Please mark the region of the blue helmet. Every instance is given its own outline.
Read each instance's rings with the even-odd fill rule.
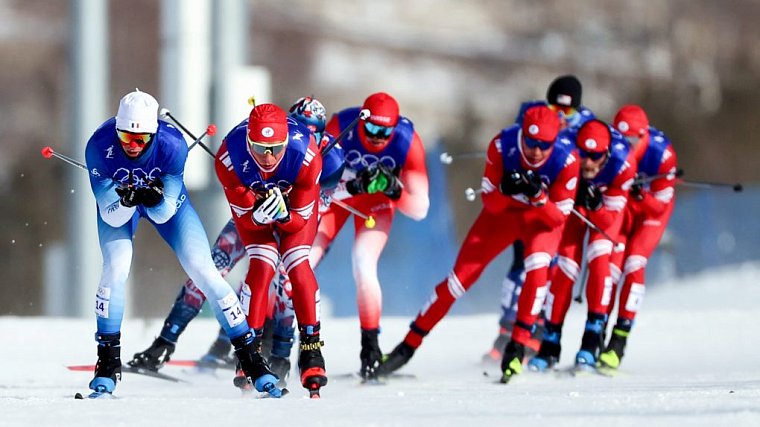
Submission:
[[[326,110],[320,101],[312,97],[302,97],[295,102],[289,109],[289,116],[301,123],[305,125],[314,132],[317,142],[321,141],[326,124]]]

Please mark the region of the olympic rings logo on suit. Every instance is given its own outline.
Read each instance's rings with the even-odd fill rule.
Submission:
[[[262,194],[275,187],[279,187],[282,193],[285,194],[289,193],[292,188],[292,183],[286,180],[280,180],[275,183],[271,182],[257,181],[252,182],[249,187],[252,190],[257,193]]]
[[[132,179],[131,185],[142,186],[146,186],[148,182],[153,181],[160,175],[162,169],[155,167],[146,173],[142,168],[131,169]],[[118,168],[113,175],[113,180],[122,184],[129,184],[130,176],[130,170],[125,168]]]
[[[358,171],[376,164],[380,162],[391,169],[395,169],[396,165],[396,160],[391,156],[387,155],[380,158],[373,154],[363,154],[357,149],[347,151],[345,158],[347,166],[351,169]]]

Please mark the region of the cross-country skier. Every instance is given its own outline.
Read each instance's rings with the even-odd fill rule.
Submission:
[[[206,233],[188,197],[183,178],[188,149],[184,139],[176,128],[158,119],[158,102],[147,93],[136,91],[122,97],[116,116],[103,123],[89,139],[86,149],[86,159],[91,185],[98,206],[97,219],[100,245],[104,262],[103,270],[95,301],[97,320],[98,359],[94,377],[89,386],[96,394],[112,393],[121,375],[120,341],[125,295],[124,287],[131,265],[133,250],[132,238],[141,217],[152,224],[176,254],[181,265],[201,291],[209,297],[216,318],[233,343],[236,355],[257,389],[279,397],[280,391],[274,385],[277,381],[253,346],[254,337],[235,293],[216,269],[210,255]]]
[[[216,157],[216,171],[231,209],[237,230],[249,256],[249,266],[241,296],[243,307],[247,308],[248,322],[260,340],[268,304],[269,287],[280,260],[293,285],[293,303],[300,329],[300,350],[298,363],[302,385],[314,393],[327,383],[324,360],[321,351],[319,312],[319,287],[308,259],[317,226],[319,194],[319,180],[322,169],[322,160],[316,140],[311,130],[288,116],[285,111],[273,104],[262,104],[253,108],[248,119],[230,131],[223,141]]]
[[[611,270],[614,287],[624,278],[619,294],[618,316],[606,348],[599,358],[602,365],[608,368],[617,369],[624,354],[625,347],[636,315],[640,308],[645,294],[645,270],[647,261],[657,246],[666,228],[675,204],[675,174],[677,167],[677,157],[670,140],[659,130],[649,125],[648,117],[640,106],[631,104],[622,107],[616,114],[613,124],[631,143],[633,154],[637,162],[637,178],[650,181],[636,183],[632,186],[620,235],[621,242],[625,244],[625,250],[613,252]]]
[[[573,206],[580,165],[573,153],[574,147],[569,141],[556,139],[561,127],[556,113],[547,107],[538,105],[527,109],[522,125],[512,125],[504,129],[492,139],[488,147],[486,165],[482,183],[483,208],[465,238],[453,268],[448,277],[438,284],[430,298],[410,326],[410,330],[404,339],[378,368],[378,375],[389,374],[408,362],[424,338],[445,315],[457,298],[461,297],[472,286],[488,264],[502,251],[518,239],[524,241],[526,277],[519,300],[517,317],[510,341],[506,344],[501,365],[505,382],[513,375],[521,372],[525,349],[544,301],[546,290],[548,266],[556,251],[563,226]]]
[[[291,284],[280,263],[279,271],[273,281],[270,298],[271,312],[267,310],[272,319],[267,319],[264,337],[264,354],[272,370],[283,381],[290,370],[289,358],[294,338],[294,312],[291,298]],[[191,320],[197,316],[206,298],[196,287],[191,279],[187,279],[183,284],[173,306],[164,322],[161,332],[148,349],[135,355],[129,364],[133,366],[156,371],[169,360],[175,349],[176,342]],[[234,220],[230,219],[219,234],[212,249],[212,256],[218,270],[224,277],[246,254],[245,248],[236,230]],[[326,110],[320,101],[312,97],[301,97],[290,107],[288,115],[309,128],[315,135],[316,140],[320,142],[320,148],[332,142],[333,137],[324,132],[326,123]],[[329,203],[331,194],[342,174],[344,166],[344,152],[339,143],[323,156],[323,169],[320,178],[321,196],[322,204]],[[222,328],[206,355],[201,358],[200,365],[207,368],[214,368],[232,363],[229,356],[231,346],[228,338]],[[272,338],[267,351],[267,337]]]
[[[357,123],[342,143],[346,157],[346,171],[332,196],[363,212],[373,215],[377,225],[370,230],[359,217],[354,218],[355,235],[352,256],[353,273],[357,288],[357,300],[361,331],[360,372],[363,378],[372,379],[382,356],[378,341],[382,303],[381,289],[377,273],[378,260],[386,243],[396,208],[413,220],[423,220],[426,216],[429,208],[428,181],[423,144],[409,119],[400,115],[397,101],[387,93],[377,92],[365,99],[363,106],[345,109],[335,114],[327,124],[327,133],[338,134],[349,126],[359,114],[361,109],[369,109],[371,114],[366,121]],[[312,264],[316,266],[328,247],[349,218],[350,212],[333,205],[322,214],[318,232],[311,255]]]
[[[594,114],[586,107],[582,105],[582,85],[575,75],[562,75],[554,79],[548,87],[545,101],[539,100],[525,102],[521,104],[515,123],[520,124],[527,109],[532,106],[545,105],[558,115],[561,130],[577,131],[583,123],[594,118]],[[522,261],[524,256],[524,244],[518,240],[513,245],[514,252],[512,264],[502,283],[501,315],[499,321],[499,333],[493,344],[492,348],[482,357],[485,362],[500,362],[502,358],[504,349],[511,336],[513,326],[517,313],[517,306],[520,293],[525,276],[525,268]],[[531,339],[528,343],[528,350],[537,351],[540,342],[536,339]],[[536,338],[540,339],[541,331],[536,331]]]
[[[579,279],[584,251],[588,274],[586,293],[588,304],[588,315],[580,350],[576,356],[576,365],[594,368],[603,345],[603,334],[612,292],[612,283],[610,275],[610,259],[614,243],[603,234],[590,228],[581,218],[572,215],[565,224],[555,263],[550,270],[550,284],[544,311],[544,329],[539,353],[529,361],[529,367],[534,370],[543,371],[554,367],[560,356],[560,345],[563,322],[572,300],[573,285]],[[576,199],[576,210],[608,236],[618,236],[629,189],[634,179],[636,162],[631,157],[630,143],[610,125],[595,119],[582,124],[575,139],[580,162],[581,172]],[[588,231],[588,240],[584,250],[584,237]]]

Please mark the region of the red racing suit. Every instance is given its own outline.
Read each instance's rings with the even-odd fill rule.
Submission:
[[[589,232],[588,242],[586,248],[586,262],[588,266],[588,276],[586,290],[589,312],[606,315],[612,294],[612,281],[610,275],[610,259],[613,249],[613,243],[602,234],[589,228],[578,216],[571,215],[565,226],[559,246],[556,263],[552,267],[550,273],[551,279],[545,307],[545,319],[556,325],[562,325],[572,300],[572,291],[574,283],[579,279],[583,254],[583,245],[585,234]],[[589,181],[602,193],[602,207],[595,211],[590,210],[583,206],[576,206],[576,210],[611,237],[618,235],[623,219],[629,189],[634,179],[636,163],[628,142],[617,132],[611,132],[612,136],[611,147],[608,159],[597,175]]]
[[[305,127],[289,117],[288,122],[289,141],[285,153],[274,172],[266,173],[260,169],[250,153],[246,139],[247,120],[240,124],[227,135],[216,156],[216,172],[232,210],[232,216],[249,258],[249,265],[241,297],[242,306],[248,309],[248,323],[257,332],[263,328],[267,305],[269,287],[280,259],[292,283],[293,304],[300,326],[313,326],[319,322],[319,288],[312,269],[308,262],[308,255],[316,233],[317,221],[317,204],[319,197],[319,180],[322,168],[322,160],[313,134]],[[290,217],[288,221],[262,225],[255,223],[252,216],[255,202],[273,186],[279,186],[289,201]]]
[[[642,178],[665,175],[644,184],[640,195],[630,194],[618,240],[624,244],[612,254],[611,269],[613,283],[616,287],[624,275],[624,280],[620,293],[618,320],[623,319],[632,322],[642,303],[645,292],[645,269],[648,259],[656,248],[666,228],[674,207],[675,197],[675,174],[677,166],[676,154],[668,138],[656,128],[651,127],[632,151],[637,163],[638,176]],[[610,304],[609,313],[615,304]]]
[[[485,268],[498,254],[518,240],[524,241],[526,278],[518,302],[517,318],[512,338],[516,342],[526,344],[531,335],[531,331],[545,299],[548,267],[558,245],[563,227],[574,203],[579,165],[571,143],[557,141],[547,159],[533,171],[541,177],[544,186],[545,204],[534,204],[523,194],[508,196],[498,190],[503,174],[514,170],[526,172],[529,168],[522,155],[520,125],[514,125],[505,129],[491,140],[487,152],[487,158],[481,189],[483,208],[468,232],[457,256],[454,267],[447,277],[437,285],[429,300],[423,307],[412,324],[404,342],[414,348],[420,347],[423,338],[446,314],[457,298],[461,297],[477,280]]]
[[[363,218],[354,217],[355,238],[352,253],[352,268],[357,290],[357,303],[361,329],[379,329],[382,306],[382,295],[377,272],[378,261],[387,241],[396,208],[415,221],[425,219],[429,208],[428,181],[423,144],[411,121],[401,115],[389,142],[379,150],[370,150],[361,142],[362,122],[358,122],[341,143],[346,155],[346,169],[332,197],[340,200],[362,212],[375,217],[376,225],[371,229],[366,227]],[[382,193],[351,195],[346,189],[346,182],[353,179],[359,172],[377,162],[381,162],[398,172],[403,188],[400,198],[394,201]],[[311,265],[316,266],[351,214],[337,204],[331,204],[322,214],[310,258]],[[326,126],[326,132],[337,136],[359,115],[359,107],[344,109],[335,114]]]

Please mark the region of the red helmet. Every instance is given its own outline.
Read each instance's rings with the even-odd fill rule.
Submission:
[[[260,104],[253,108],[249,116],[249,121],[247,127],[247,135],[249,143],[255,142],[261,144],[279,144],[287,140],[288,134],[287,113],[275,104]]]
[[[613,122],[615,127],[625,136],[642,136],[647,132],[649,125],[649,121],[647,116],[643,109],[639,106],[634,104],[629,104],[622,107],[616,114]]]
[[[595,119],[586,122],[582,125],[577,134],[576,143],[579,149],[589,153],[604,153],[609,150],[611,138],[609,126],[600,120]]]
[[[532,139],[548,142],[554,142],[560,129],[561,123],[556,113],[544,105],[538,105],[527,109],[524,115],[522,125],[523,136]]]
[[[370,116],[367,121],[376,125],[384,127],[392,127],[397,124],[399,117],[399,106],[396,100],[390,95],[384,92],[378,92],[369,96],[364,102],[362,109],[370,109]]]

